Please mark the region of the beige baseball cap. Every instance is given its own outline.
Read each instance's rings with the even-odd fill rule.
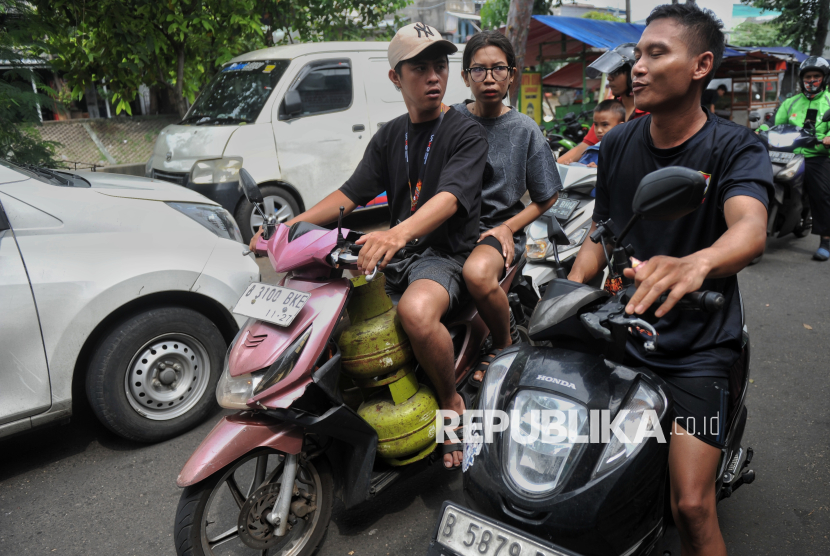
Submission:
[[[390,43],[388,50],[388,60],[393,70],[399,62],[413,58],[429,47],[440,44],[445,47],[447,55],[459,51],[454,43],[442,38],[437,30],[420,22],[405,26],[399,29]]]

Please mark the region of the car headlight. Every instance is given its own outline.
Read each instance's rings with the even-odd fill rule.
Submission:
[[[530,224],[527,229],[526,250],[526,257],[529,259],[534,259],[538,260],[546,258],[552,248],[548,238],[548,233],[546,224],[537,220]]]
[[[802,161],[802,157],[797,156],[792,159],[785,167],[778,172],[775,176],[776,179],[786,181],[792,179],[797,172],[800,166]]]
[[[220,237],[237,241],[242,243],[243,241],[240,230],[236,222],[232,216],[228,211],[221,207],[213,205],[175,202],[167,202],[169,206],[189,217]]]
[[[267,368],[250,373],[234,377],[230,376],[228,363],[230,352],[236,340],[231,345],[226,355],[223,372],[217,385],[216,394],[217,401],[220,406],[227,409],[249,409],[247,402],[251,398],[277,383],[288,375],[295,365],[310,336],[312,328],[310,325],[307,330]]]
[[[154,177],[153,176],[153,165],[154,157],[152,154],[145,166],[145,177],[150,178]]]
[[[507,474],[518,488],[530,494],[540,494],[554,490],[572,465],[574,459],[570,457],[576,436],[585,434],[588,427],[588,412],[585,407],[561,397],[533,390],[522,390],[515,397],[509,407],[511,426],[510,439],[507,443],[506,458]]]
[[[658,417],[665,411],[665,403],[663,397],[653,388],[641,380],[635,393],[620,411],[614,421],[620,420],[618,427],[631,442],[623,442],[614,434],[610,439],[604,450],[593,476],[609,472],[621,465],[636,453],[643,443],[642,439],[638,442],[634,442],[643,420],[648,416],[647,412]],[[656,423],[650,417],[645,425],[645,431],[652,431]]]
[[[234,157],[197,161],[191,170],[190,181],[196,184],[222,183],[238,181],[239,170],[242,168],[242,159]]]

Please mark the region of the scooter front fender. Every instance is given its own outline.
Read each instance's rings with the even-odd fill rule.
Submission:
[[[202,442],[186,462],[177,479],[177,486],[184,487],[195,484],[205,479],[247,453],[257,448],[266,447],[272,448],[288,454],[298,454],[302,449],[303,431],[300,427],[255,415],[249,412],[244,412],[234,415],[223,417]]]

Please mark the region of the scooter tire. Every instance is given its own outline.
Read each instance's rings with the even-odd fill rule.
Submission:
[[[210,548],[204,528],[205,522],[214,493],[223,487],[230,474],[247,462],[262,455],[279,455],[278,451],[266,449],[247,454],[200,482],[187,487],[183,491],[177,508],[174,529],[174,542],[177,556],[213,556],[214,552]],[[331,468],[324,455],[302,464],[320,483],[316,501],[317,509],[309,515],[319,513],[310,533],[302,537],[309,537],[298,547],[292,545],[292,549],[298,550],[280,551],[266,549],[269,556],[311,556],[317,551],[324,539],[330,522],[334,500],[334,481]],[[235,543],[246,550],[251,550],[237,537]],[[272,482],[278,480],[278,475]]]

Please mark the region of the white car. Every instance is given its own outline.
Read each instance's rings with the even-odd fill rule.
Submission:
[[[74,394],[84,393],[97,416],[111,431],[133,440],[152,442],[176,436],[204,420],[216,407],[214,392],[228,345],[244,320],[230,312],[247,285],[260,279],[259,267],[242,243],[238,227],[229,213],[212,201],[188,189],[155,180],[104,173],[70,173],[20,168],[0,160],[0,438],[71,416]]]
[[[283,222],[313,206],[347,180],[360,162],[372,136],[383,124],[407,112],[402,96],[389,79],[388,42],[365,41],[308,43],[273,47],[245,53],[227,62],[206,87],[181,122],[166,127],[157,138],[153,154],[146,164],[146,175],[188,187],[221,204],[234,215],[247,242],[263,222],[259,214],[236,188],[239,170],[244,166],[260,186],[264,200],[259,209]],[[461,77],[463,44],[458,53],[449,56],[449,79],[444,102],[451,105],[471,97]],[[386,203],[385,192],[369,204]]]

